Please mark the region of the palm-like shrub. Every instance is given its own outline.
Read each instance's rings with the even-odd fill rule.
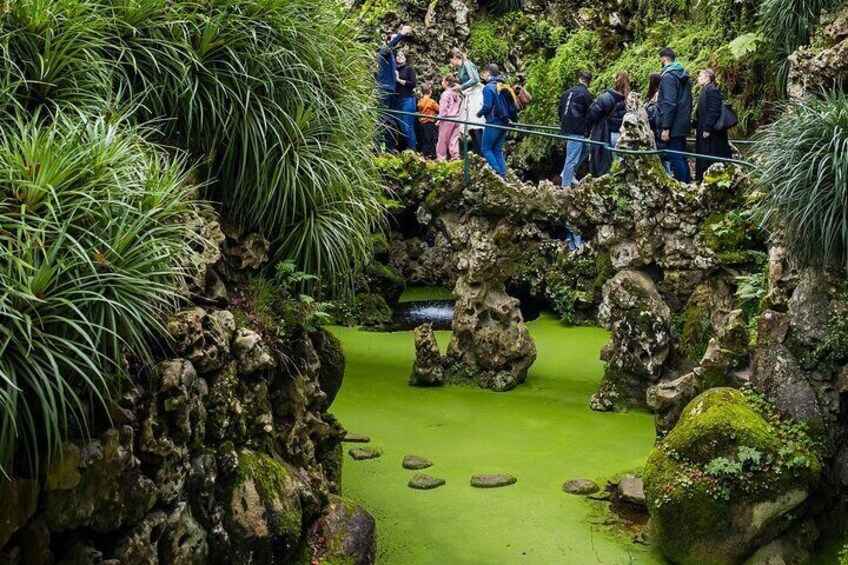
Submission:
[[[189,0],[17,0],[0,19],[0,57],[15,80],[15,98],[28,109],[72,107],[94,112],[125,104],[135,105],[134,121],[158,120],[167,139],[191,150],[210,180],[208,197],[221,203],[223,216],[247,229],[260,231],[274,241],[275,259],[294,259],[302,270],[318,275],[326,289],[343,288],[370,251],[369,231],[382,215],[381,191],[370,155],[375,119],[369,64],[373,56],[354,40],[335,3],[309,0],[256,0],[204,2]]]
[[[783,116],[761,130],[761,134],[754,147],[754,155],[760,166],[759,175],[768,192],[762,210],[766,222],[775,221],[785,233],[785,242],[794,256],[807,264],[816,265],[840,264],[848,270],[848,95],[835,92],[821,97],[811,97],[787,106]]]
[[[120,122],[110,123],[103,119],[88,120],[59,113],[51,123],[20,115],[0,127],[0,358],[0,472],[10,472],[16,445],[23,445],[33,467],[35,453],[53,453],[66,434],[73,430],[84,433],[93,403],[102,402],[125,368],[121,358],[126,352],[144,360],[147,356],[146,336],[161,327],[162,313],[173,307],[192,243],[197,241],[186,221],[194,211],[192,191],[185,177],[185,162],[166,157],[141,139],[140,131]]]
[[[759,8],[759,24],[762,31],[770,40],[778,61],[775,75],[781,90],[785,90],[787,76],[789,67],[788,56],[799,47],[808,43],[813,29],[818,23],[823,11],[832,9],[840,4],[842,0],[763,0]]]
[[[371,227],[381,215],[380,189],[370,155],[374,133],[373,88],[367,79],[369,56],[352,39],[334,3],[305,0],[247,0],[240,2],[164,2],[160,0],[112,0],[115,17],[115,58],[121,70],[119,86],[133,95],[146,110],[147,118],[164,119],[169,137],[183,140],[196,154],[205,158],[213,184],[212,197],[223,203],[223,214],[244,227],[261,231],[275,241],[276,259],[293,258],[301,269],[319,276],[327,287],[340,287],[369,253]]]

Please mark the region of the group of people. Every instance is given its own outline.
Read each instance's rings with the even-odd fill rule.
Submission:
[[[707,68],[700,71],[697,80],[701,90],[694,121],[691,119],[693,103],[691,82],[688,73],[676,59],[676,53],[668,47],[659,51],[663,70],[650,74],[646,108],[658,148],[670,150],[661,157],[666,170],[677,180],[687,183],[691,181],[691,171],[685,156],[680,153],[687,151],[687,139],[693,125],[696,131],[695,153],[705,156],[696,158],[696,180],[702,180],[704,173],[714,161],[708,157],[728,158],[732,155],[723,113],[727,112],[713,69]],[[558,108],[562,134],[571,137],[581,137],[613,146],[617,143],[626,109],[626,102],[631,90],[630,75],[626,70],[616,74],[614,86],[595,99],[589,89],[592,79],[591,73],[585,71],[580,74],[578,84],[563,93]],[[591,175],[597,177],[609,172],[614,156],[604,146],[587,143],[581,140],[569,140],[567,144],[562,176],[562,186],[567,189],[576,182],[575,175],[580,165],[589,159]]]
[[[490,63],[481,75],[476,65],[459,49],[452,49],[448,56],[454,71],[441,79],[442,93],[437,103],[433,97],[433,85],[427,81],[421,84],[422,97],[417,100],[414,90],[418,83],[417,75],[406,54],[396,49],[403,42],[411,39],[413,32],[411,26],[404,26],[398,34],[389,34],[379,52],[378,80],[382,107],[402,112],[393,117],[385,115],[378,149],[412,149],[437,160],[460,159],[459,139],[466,132],[471,138],[475,149],[501,177],[505,177],[507,170],[503,149],[510,118],[503,105],[505,88],[520,107],[530,101],[529,93],[506,86],[498,66]],[[650,74],[646,109],[659,149],[670,150],[662,155],[663,166],[675,179],[687,183],[691,181],[690,168],[684,154],[693,124],[696,131],[696,153],[705,156],[696,158],[695,179],[701,180],[707,168],[714,162],[710,157],[731,157],[732,153],[727,134],[729,120],[724,115],[728,110],[717,87],[715,72],[709,68],[701,70],[696,81],[702,87],[693,123],[692,117],[693,101],[691,79],[671,48],[660,50],[661,71]],[[616,146],[626,109],[626,102],[631,90],[631,80],[628,71],[620,71],[615,78],[614,85],[596,98],[590,92],[592,73],[585,71],[580,74],[578,84],[563,92],[558,107],[561,133],[572,138],[567,142],[562,173],[562,188],[568,188],[577,182],[576,173],[585,161],[589,160],[589,170],[594,177],[606,174],[612,165],[615,155],[606,146]],[[592,145],[583,140],[599,142]]]
[[[460,159],[460,138],[465,132],[471,138],[474,150],[484,157],[499,175],[506,177],[506,166],[503,149],[506,138],[506,130],[486,126],[506,126],[508,119],[498,113],[499,86],[503,83],[499,67],[493,63],[487,66],[482,76],[477,66],[459,49],[452,49],[448,55],[450,64],[456,70],[441,79],[442,93],[437,103],[433,97],[433,86],[429,81],[421,84],[422,98],[416,99],[414,89],[418,83],[417,75],[406,54],[396,48],[403,42],[412,38],[411,26],[404,26],[399,33],[388,35],[379,51],[377,79],[380,90],[380,104],[384,108],[402,112],[393,116],[384,116],[377,150],[409,149],[440,160]],[[461,120],[463,124],[451,120]]]

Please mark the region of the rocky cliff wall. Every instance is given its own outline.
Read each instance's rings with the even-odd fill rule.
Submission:
[[[267,242],[251,234],[223,234],[212,211],[197,220],[197,227],[213,245],[197,258],[193,300],[168,320],[169,341],[153,365],[135,363],[137,375],[111,401],[110,414],[100,416],[88,439],[71,437],[38,476],[16,476],[0,482],[0,497],[5,507],[0,520],[0,562],[13,564],[166,563],[307,563],[320,558],[361,564],[373,561],[374,521],[360,509],[340,499],[342,426],[328,411],[345,369],[340,344],[323,330],[307,327],[308,317],[300,311],[276,310],[257,317],[251,301],[245,301],[247,280],[267,261]]]

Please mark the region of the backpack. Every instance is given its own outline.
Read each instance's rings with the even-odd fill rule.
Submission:
[[[495,117],[503,120],[508,123],[513,122],[517,120],[520,102],[512,87],[502,83],[497,83],[496,98],[493,111]]]
[[[514,88],[514,89],[518,102],[518,111],[522,110],[529,106],[533,99],[526,87],[518,86]]]

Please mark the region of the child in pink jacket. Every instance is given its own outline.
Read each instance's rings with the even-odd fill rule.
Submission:
[[[462,130],[462,125],[457,123],[445,121],[439,121],[438,136],[436,151],[438,161],[443,161],[447,159],[449,154],[451,159],[460,159],[459,140]],[[460,110],[462,102],[462,95],[452,89],[459,83],[454,75],[448,75],[442,79],[442,92],[439,105],[440,109],[439,118],[460,119]]]

